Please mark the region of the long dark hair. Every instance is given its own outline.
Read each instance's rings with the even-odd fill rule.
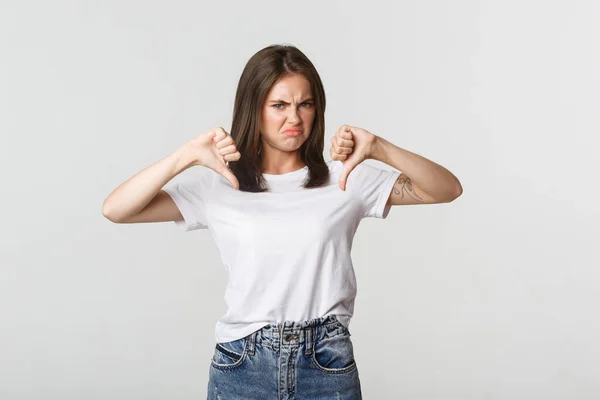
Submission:
[[[325,121],[324,116],[326,102],[324,88],[319,75],[311,61],[297,48],[291,45],[271,45],[255,53],[248,61],[243,71],[238,84],[234,106],[232,124],[230,133],[241,156],[239,160],[229,162],[229,168],[239,181],[239,190],[251,192],[263,192],[268,190],[261,170],[262,162],[260,131],[261,133],[260,118],[266,97],[273,85],[284,76],[297,73],[301,74],[310,82],[315,110],[315,117],[310,135],[299,150],[301,159],[309,169],[308,177],[303,186],[309,188],[323,186],[329,179],[329,170],[323,158]]]

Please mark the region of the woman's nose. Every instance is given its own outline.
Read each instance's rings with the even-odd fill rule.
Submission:
[[[288,114],[288,120],[291,122],[296,122],[300,120],[299,112],[297,109],[291,108],[290,107],[291,111],[289,116]]]

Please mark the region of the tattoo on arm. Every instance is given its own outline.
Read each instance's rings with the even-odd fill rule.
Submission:
[[[400,196],[400,197],[404,198],[404,192],[408,193],[413,199],[423,202],[423,199],[417,195],[413,188],[411,180],[406,176],[400,175],[396,182],[400,185],[395,185],[393,188],[393,193]]]

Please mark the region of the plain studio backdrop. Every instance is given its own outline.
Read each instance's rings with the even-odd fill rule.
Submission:
[[[102,202],[121,182],[172,152],[195,136],[219,125],[229,131],[236,86],[245,63],[258,50],[273,43],[295,44],[313,61],[323,80],[327,94],[325,158],[329,160],[329,140],[341,124],[357,125],[446,167],[460,179],[465,193],[451,204],[394,206],[386,220],[364,219],[356,235],[352,255],[359,286],[351,329],[365,399],[600,399],[600,294],[597,136],[600,131],[600,4],[596,1],[425,1],[382,2],[314,1],[295,2],[103,1],[5,1],[0,2],[0,112],[2,191],[2,234],[0,280],[0,399],[80,400],[205,399],[215,322],[225,311],[226,272],[209,231],[182,232],[172,223],[114,224],[101,215]],[[203,167],[193,167],[174,179],[204,174]],[[392,168],[375,160],[365,161],[381,168]]]

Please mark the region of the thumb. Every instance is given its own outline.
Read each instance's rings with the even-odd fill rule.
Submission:
[[[353,164],[345,163],[339,177],[339,186],[341,190],[345,191],[346,189],[346,185],[348,177],[352,170],[355,168],[356,164]]]
[[[226,167],[225,168],[220,174],[226,178],[234,189],[239,190],[239,183],[236,176]]]

